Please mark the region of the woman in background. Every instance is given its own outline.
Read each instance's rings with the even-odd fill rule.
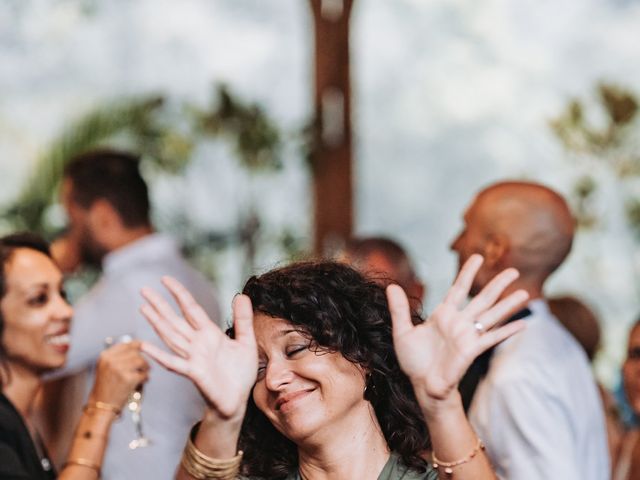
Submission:
[[[92,480],[98,478],[111,424],[118,416],[130,393],[147,378],[148,365],[139,352],[139,343],[135,342],[115,346],[104,352],[98,364],[96,380],[77,429],[68,460],[58,477],[40,439],[30,420],[34,400],[41,385],[41,375],[63,365],[69,345],[69,327],[73,311],[64,294],[62,274],[51,258],[47,244],[37,236],[29,234],[18,234],[0,238],[0,480],[40,480],[58,478],[62,480]]]

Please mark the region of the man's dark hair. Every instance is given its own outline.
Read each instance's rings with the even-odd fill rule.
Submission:
[[[119,215],[123,223],[127,227],[149,226],[150,204],[147,186],[139,171],[139,156],[130,153],[107,149],[91,150],[73,158],[65,168],[64,177],[72,181],[72,200],[84,208],[90,208],[98,199],[103,199],[109,202]]]
[[[51,255],[48,243],[41,237],[35,234],[27,232],[13,234],[0,238],[0,300],[2,300],[7,293],[6,270],[6,266],[9,262],[17,249],[24,248],[35,250],[44,254],[51,258]],[[8,376],[8,370],[6,364],[6,352],[2,340],[4,328],[4,320],[0,309],[0,370]],[[2,375],[0,375],[0,387],[2,383]]]
[[[242,292],[250,297],[254,311],[276,318],[285,319],[306,335],[318,351],[338,352],[347,360],[363,368],[367,375],[365,397],[372,405],[390,450],[400,456],[405,465],[419,471],[425,471],[426,465],[423,454],[429,447],[427,428],[409,380],[401,370],[393,347],[390,315],[384,289],[346,264],[332,262],[304,262],[273,270],[260,276],[250,277]],[[284,478],[298,470],[298,457],[296,445],[276,430],[250,397],[239,444],[244,453],[242,473],[250,477],[277,479]],[[414,315],[414,323],[422,322],[420,318]]]

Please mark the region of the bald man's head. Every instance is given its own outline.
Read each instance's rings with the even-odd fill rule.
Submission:
[[[495,274],[507,267],[516,267],[521,273],[521,282],[536,285],[540,290],[548,276],[560,266],[570,251],[574,232],[574,220],[564,199],[554,191],[542,185],[528,182],[501,182],[490,186],[479,193],[465,213],[465,228],[452,245],[452,249],[458,252],[461,264],[473,253],[481,253],[485,258],[485,264],[474,289],[479,289]]]

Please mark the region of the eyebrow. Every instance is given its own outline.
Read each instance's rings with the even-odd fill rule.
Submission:
[[[49,289],[50,285],[48,282],[41,282],[39,283],[27,286],[23,289],[17,289],[21,292],[27,294],[36,290],[47,289]],[[60,282],[57,286],[59,288],[63,287],[64,283],[64,281],[60,281]],[[54,289],[56,286],[57,285],[53,285]]]
[[[288,330],[284,330],[278,333],[278,337],[282,337],[286,336],[291,333],[301,333],[301,330],[299,329],[286,329]]]

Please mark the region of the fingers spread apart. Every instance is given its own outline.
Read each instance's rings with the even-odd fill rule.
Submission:
[[[214,324],[205,311],[197,302],[187,289],[177,280],[169,276],[164,276],[161,281],[176,301],[182,313],[193,329],[197,330],[209,327]]]
[[[472,254],[462,267],[455,281],[448,291],[444,301],[446,303],[450,303],[459,308],[463,305],[467,298],[475,277],[479,270],[483,262],[483,257],[478,254]]]
[[[189,366],[188,361],[183,358],[173,355],[154,345],[147,342],[143,342],[141,348],[142,351],[147,354],[165,368],[178,374],[187,376],[189,373]]]
[[[508,286],[519,277],[519,272],[513,268],[509,268],[496,275],[469,303],[465,309],[465,313],[474,316],[478,315],[491,308],[500,297]]]
[[[386,288],[386,292],[392,323],[392,332],[394,337],[396,338],[413,329],[413,324],[411,320],[411,315],[409,303],[405,292],[399,285],[391,284]]]
[[[233,314],[233,321],[235,337],[235,340],[247,346],[255,346],[256,344],[255,335],[253,325],[253,309],[251,301],[249,297],[240,293],[234,297],[232,306]]]

